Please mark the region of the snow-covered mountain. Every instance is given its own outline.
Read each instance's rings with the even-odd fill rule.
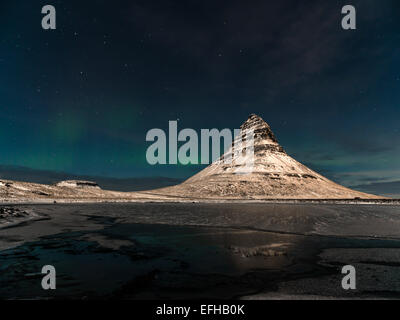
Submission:
[[[239,145],[236,140],[230,149],[222,157],[200,172],[179,185],[155,190],[136,192],[122,192],[102,190],[95,182],[75,180],[64,181],[51,185],[0,179],[0,202],[22,202],[33,201],[46,202],[59,201],[64,202],[87,201],[155,201],[159,202],[172,201],[217,200],[231,200],[306,199],[383,199],[377,196],[352,190],[337,184],[308,168],[289,156],[279,144],[269,125],[259,117],[252,114],[241,127],[243,133],[235,139],[245,140],[248,132],[254,132],[254,154],[250,167],[244,166],[241,155],[253,154],[248,152],[249,145],[245,143]],[[225,159],[231,157],[232,161],[226,164]]]
[[[240,153],[244,154],[245,150],[234,150],[235,144],[218,160],[180,185],[157,190],[159,194],[176,195],[181,197],[196,198],[235,199],[353,199],[357,198],[366,199],[376,199],[381,197],[352,190],[335,183],[310,169],[289,156],[279,144],[269,125],[259,116],[252,114],[241,127],[242,135],[236,138],[245,140],[248,131],[254,131],[254,157],[251,172],[247,174],[245,169],[243,174],[239,174],[243,167],[238,157]],[[228,164],[223,160],[232,155],[232,161]],[[242,148],[247,147],[244,143]]]

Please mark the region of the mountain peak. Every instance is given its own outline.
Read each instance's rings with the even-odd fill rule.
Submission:
[[[254,132],[254,160],[250,165],[251,171],[238,174],[243,166],[243,162],[238,157],[244,149],[242,143],[238,145],[239,150],[233,151],[238,144],[234,144],[223,156],[189,179],[179,185],[158,190],[160,194],[198,198],[203,199],[320,199],[349,199],[360,198],[371,199],[379,197],[352,190],[339,185],[331,181],[290,157],[279,144],[269,125],[258,115],[251,114],[241,127],[243,134],[236,136],[237,140],[247,140],[247,133]],[[225,158],[232,159],[231,163],[224,163]]]
[[[258,122],[263,122],[268,125],[261,117],[253,113],[254,114],[250,114],[246,121],[244,122],[242,126],[251,125]]]
[[[254,137],[255,141],[265,140],[270,141],[274,143],[278,143],[276,137],[268,124],[259,116],[255,114],[251,114],[248,118],[242,125],[240,128],[244,131],[246,131],[252,129],[254,132]]]

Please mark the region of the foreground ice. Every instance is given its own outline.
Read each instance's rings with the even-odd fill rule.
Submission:
[[[108,297],[128,299],[165,297],[170,298],[235,298],[244,297],[252,299],[321,299],[400,298],[400,206],[360,205],[261,204],[238,204],[154,203],[150,204],[94,204],[32,205],[18,206],[19,212],[32,212],[41,217],[41,221],[30,221],[17,226],[0,229],[0,298],[29,298],[33,297],[46,298],[37,287],[37,279],[31,276],[50,260],[59,270],[60,286],[56,297]],[[356,292],[344,292],[341,287],[341,265],[354,264],[358,273],[358,287]]]

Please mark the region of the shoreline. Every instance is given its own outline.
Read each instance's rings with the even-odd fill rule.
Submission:
[[[322,205],[320,204],[339,205],[400,205],[400,199],[329,199],[200,199],[195,198],[191,199],[113,199],[31,199],[16,200],[6,199],[0,199],[0,206],[27,205],[46,205],[69,204],[101,204],[126,203],[151,204],[155,203],[166,204],[192,203],[195,204],[247,204],[311,204]]]

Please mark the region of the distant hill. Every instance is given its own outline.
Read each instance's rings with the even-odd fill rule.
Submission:
[[[124,191],[140,191],[161,188],[175,185],[180,183],[183,181],[179,179],[161,177],[137,178],[128,178],[124,179],[120,178],[112,178],[95,176],[77,175],[60,172],[49,171],[45,170],[37,170],[25,167],[0,165],[0,179],[3,179],[16,181],[36,183],[50,185],[65,180],[83,180],[96,181],[103,190]]]

